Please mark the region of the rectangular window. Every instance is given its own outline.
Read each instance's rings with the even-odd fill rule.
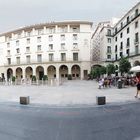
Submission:
[[[121,22],[121,28],[123,28],[123,22]]]
[[[138,21],[136,21],[135,24],[135,28],[138,28]]]
[[[78,53],[73,53],[73,61],[78,61]]]
[[[111,46],[107,46],[107,53],[111,53]]]
[[[123,48],[123,42],[121,42],[120,45],[120,50],[124,49]]]
[[[139,34],[137,32],[135,35],[135,43],[138,43],[139,41]]]
[[[117,53],[115,56],[115,60],[119,59],[117,57]]]
[[[48,38],[50,42],[53,41],[53,36],[51,35],[49,36],[48,37]]]
[[[42,35],[43,33],[43,29],[38,29],[38,35]]]
[[[120,36],[121,39],[123,37],[123,33],[121,33]]]
[[[37,62],[42,62],[42,55],[40,54],[38,55],[37,56]]]
[[[107,38],[108,43],[111,43],[111,38]]]
[[[16,57],[17,64],[20,64],[20,57]]]
[[[78,40],[78,35],[77,34],[73,34],[73,39],[74,41]]]
[[[129,52],[130,52],[128,48],[126,51],[127,56],[129,56]]]
[[[127,47],[131,46],[130,45],[130,38],[127,38]]]
[[[66,53],[61,53],[61,61],[66,61]]]
[[[107,59],[111,59],[111,55],[107,55]]]
[[[117,52],[117,44],[115,47],[115,52]]]
[[[50,34],[55,33],[55,28],[49,28],[49,32]]]
[[[26,52],[29,53],[30,51],[30,47],[26,47]]]
[[[49,61],[53,61],[54,59],[54,54],[52,53],[50,54],[49,55]]]
[[[127,24],[128,24],[130,20],[129,15],[127,18]]]
[[[139,10],[137,8],[135,11],[135,16],[137,17],[139,14]]]
[[[123,53],[121,51],[120,53],[120,57],[122,58],[123,57]]]
[[[129,26],[127,29],[127,35],[130,31],[129,30]]]
[[[40,43],[41,41],[41,37],[37,37],[37,43]]]
[[[41,51],[41,45],[38,45],[37,47],[37,51]]]
[[[115,41],[117,42],[117,37],[115,37]]]
[[[73,43],[73,49],[78,49],[78,43]]]
[[[53,44],[49,44],[49,50],[53,50]]]
[[[7,50],[7,55],[10,55],[10,50]]]
[[[138,46],[139,45],[135,46],[135,54],[138,54],[139,53],[139,49]]]
[[[65,47],[65,43],[61,43],[61,50],[67,49]]]
[[[17,53],[20,53],[20,49],[18,47],[16,50]]]
[[[61,41],[65,41],[65,35],[61,35],[61,37],[60,35]]]
[[[10,47],[10,43],[7,43],[7,47]]]
[[[11,58],[7,58],[8,65],[12,64],[11,63]]]
[[[19,46],[19,40],[16,41],[16,46]]]
[[[27,38],[27,44],[30,44],[30,38]]]
[[[30,61],[30,55],[28,55],[27,57],[26,55],[26,60],[29,65]]]

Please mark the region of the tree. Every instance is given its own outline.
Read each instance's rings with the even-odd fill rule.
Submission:
[[[115,66],[113,64],[109,64],[106,66],[107,72],[107,74],[110,75],[115,73]]]
[[[98,69],[100,69],[100,73],[101,75],[106,74],[106,67],[104,66],[102,66]]]
[[[119,71],[122,73],[128,73],[131,67],[131,66],[130,62],[126,59],[128,58],[121,58],[119,62]]]

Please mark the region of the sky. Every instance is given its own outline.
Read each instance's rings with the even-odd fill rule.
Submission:
[[[74,20],[92,21],[95,24],[102,21],[107,21],[114,17],[120,18],[121,17],[135,5],[140,1],[140,0],[0,0],[0,33],[5,32],[12,30],[14,30],[20,27],[42,23],[59,21]]]

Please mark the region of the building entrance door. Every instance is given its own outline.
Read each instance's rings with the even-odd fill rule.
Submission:
[[[40,71],[39,74],[39,80],[43,80],[42,79],[44,75],[44,72],[42,71]]]

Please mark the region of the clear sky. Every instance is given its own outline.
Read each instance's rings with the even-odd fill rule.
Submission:
[[[113,17],[120,17],[123,15],[131,8],[140,1],[140,0],[0,0],[0,32],[4,32],[28,25],[54,21],[75,20],[86,20],[91,21],[95,23],[102,21],[110,20]]]

